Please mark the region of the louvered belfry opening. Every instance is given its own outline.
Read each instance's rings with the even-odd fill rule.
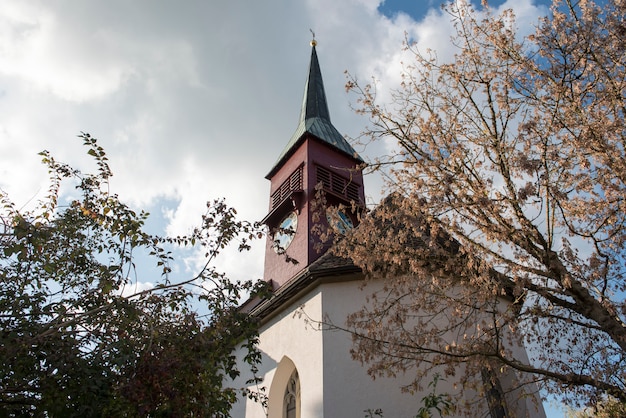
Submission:
[[[303,189],[303,166],[301,165],[289,176],[271,196],[271,209],[275,208],[280,205],[280,203],[290,196],[291,193]]]
[[[316,175],[317,183],[322,183],[324,191],[329,192],[351,202],[361,203],[359,192],[361,186],[348,178],[321,166],[316,166]]]

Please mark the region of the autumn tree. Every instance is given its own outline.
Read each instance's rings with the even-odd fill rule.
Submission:
[[[212,265],[221,250],[230,243],[239,244],[242,251],[259,232],[254,225],[237,220],[235,211],[219,200],[210,204],[200,226],[186,236],[172,238],[146,233],[144,224],[149,214],[135,212],[109,191],[111,171],[104,151],[89,134],[81,134],[82,138],[97,166],[96,174],[86,174],[56,161],[47,151],[41,154],[50,174],[51,186],[48,194],[34,210],[25,212],[17,209],[5,193],[1,193],[0,278],[0,408],[3,416],[197,416],[226,417],[237,396],[234,389],[224,387],[224,379],[238,375],[233,354],[235,346],[247,347],[247,362],[253,370],[260,359],[256,349],[257,329],[255,321],[237,309],[241,296],[264,290],[250,282],[232,282]],[[205,252],[205,265],[195,273],[176,281],[171,271],[177,249],[199,247]],[[79,197],[66,203],[62,188],[69,183],[76,186]],[[138,281],[153,283],[142,287]]]
[[[600,399],[597,404],[582,410],[571,410],[566,411],[566,418],[623,418],[626,414],[626,404],[610,397],[608,398]]]
[[[406,390],[423,388],[429,381],[427,376],[443,369],[444,377],[457,374],[463,386],[481,389],[502,371],[514,371],[528,393],[536,384],[567,401],[594,403],[605,394],[626,401],[626,258],[626,105],[626,2],[621,0],[593,1],[554,0],[549,16],[540,20],[532,36],[518,35],[513,12],[496,13],[485,4],[479,10],[464,2],[452,2],[445,7],[457,29],[452,39],[456,54],[447,61],[411,42],[406,45],[413,62],[405,65],[401,87],[391,92],[391,104],[378,101],[375,82],[365,85],[350,77],[346,88],[357,96],[357,110],[371,119],[365,138],[393,144],[391,154],[369,164],[371,170],[384,170],[388,179],[389,198],[362,220],[361,225],[335,246],[335,251],[356,261],[369,279],[385,279],[384,289],[372,295],[372,304],[351,316],[347,323],[354,336],[353,356],[367,364],[372,375],[391,375],[411,370],[416,379]],[[532,353],[529,361],[514,351],[520,344]]]

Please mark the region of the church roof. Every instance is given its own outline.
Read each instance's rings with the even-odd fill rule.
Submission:
[[[305,290],[324,282],[330,282],[350,280],[358,280],[362,279],[362,270],[358,267],[350,260],[336,255],[331,252],[327,252],[293,277],[286,283],[274,291],[271,297],[264,299],[250,299],[243,304],[241,308],[242,310],[251,314],[262,320],[269,317],[275,312],[277,312],[288,305],[288,301]]]
[[[298,126],[287,145],[281,153],[277,161],[272,168],[266,178],[271,177],[280,167],[305,137],[309,134],[341,151],[359,162],[363,161],[353,148],[332,124],[330,118],[321,72],[315,47],[316,43],[313,40],[311,57],[308,77],[306,83],[300,116]]]
[[[428,250],[414,254],[435,271],[441,271],[448,269],[443,265],[448,261],[436,256],[436,252],[431,248],[436,247],[452,256],[456,256],[459,262],[463,262],[464,258],[460,243],[444,230],[438,230],[434,236],[421,213],[406,212],[399,204],[407,197],[397,194],[387,196],[375,209],[366,216],[360,225],[355,227],[357,232],[367,219],[375,229],[375,236],[398,236],[400,231],[409,231],[399,245],[406,246],[407,250],[414,249],[423,249]],[[271,298],[264,300],[248,301],[247,311],[262,319],[286,304],[286,302],[304,290],[320,283],[363,279],[363,270],[351,260],[338,255],[331,250],[325,253],[277,289]],[[490,274],[493,280],[499,284],[504,292],[503,296],[513,302],[519,307],[521,298],[515,296],[515,287],[513,282],[503,274],[494,269],[490,269]],[[410,271],[409,265],[389,265],[392,269],[389,274],[397,274]],[[386,270],[387,264],[373,266],[378,272]],[[407,228],[407,221],[413,224],[414,228]],[[377,248],[373,247],[369,251],[377,252]],[[390,216],[389,211],[395,215]]]

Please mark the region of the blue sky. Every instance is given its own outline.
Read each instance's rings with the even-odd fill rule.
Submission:
[[[232,0],[228,1],[110,0],[4,0],[0,12],[0,187],[9,193],[18,207],[30,207],[46,194],[46,174],[36,153],[48,148],[58,159],[83,168],[91,167],[77,135],[81,130],[93,134],[108,153],[113,172],[112,191],[129,203],[152,212],[151,228],[181,235],[198,223],[207,201],[223,197],[246,219],[261,220],[268,209],[269,182],[263,178],[296,128],[310,53],[310,28],[316,32],[318,52],[333,124],[345,135],[356,138],[368,122],[350,111],[351,97],[344,92],[346,70],[363,81],[375,76],[383,93],[399,83],[405,31],[422,46],[444,53],[449,49],[450,22],[437,1],[365,0]],[[262,245],[257,245],[247,257],[228,251],[220,261],[220,267],[235,278],[259,278],[262,273]],[[517,10],[519,26],[527,31],[546,10],[545,1],[513,0],[491,3],[495,7],[511,7]],[[374,204],[383,192],[377,178],[366,179],[366,192]],[[355,147],[365,159],[374,158],[385,149]],[[190,257],[187,264],[192,267],[200,257]]]
[[[428,11],[439,8],[442,3],[441,1],[433,0],[384,0],[379,4],[378,9],[380,13],[390,18],[392,18],[399,13],[404,13],[412,17],[418,21],[424,17]],[[492,0],[488,2],[490,7],[497,8],[508,2],[501,0]],[[546,6],[552,3],[547,0],[534,0],[531,4],[538,5],[542,5]],[[480,2],[473,0],[474,5]],[[509,7],[513,7],[513,3],[507,6]]]
[[[384,15],[392,19],[397,13],[402,12],[414,17],[417,20],[422,18],[427,10],[437,6],[437,2],[431,0],[423,1],[395,0],[385,0],[379,5],[378,10]]]

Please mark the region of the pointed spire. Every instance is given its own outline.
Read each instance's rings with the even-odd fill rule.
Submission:
[[[315,46],[318,43],[314,40],[311,41],[312,49],[308,78],[306,82],[300,118],[300,124],[310,118],[318,117],[326,120],[330,123],[330,114],[328,108],[322,77]]]
[[[312,50],[308,76],[306,81],[303,102],[298,126],[291,139],[280,155],[277,161],[266,177],[269,179],[282,165],[287,158],[299,145],[301,140],[307,136],[304,134],[309,134],[325,142],[360,162],[363,161],[353,148],[332,124],[330,118],[321,72],[316,51],[317,42],[314,38],[314,34],[311,43]]]

